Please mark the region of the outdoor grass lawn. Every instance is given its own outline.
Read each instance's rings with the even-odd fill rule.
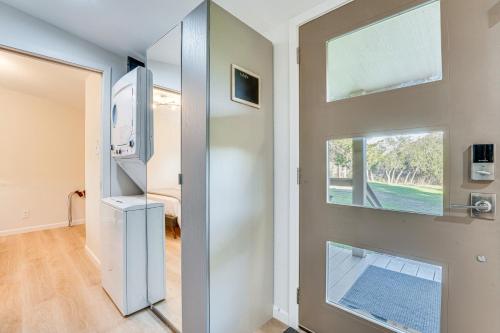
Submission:
[[[370,187],[372,188],[384,209],[415,212],[420,213],[434,215],[442,215],[443,211],[443,196],[442,189],[434,186],[394,185],[376,182],[369,182]],[[348,205],[352,204],[352,192],[350,188],[330,187],[329,192],[330,202],[332,203]]]

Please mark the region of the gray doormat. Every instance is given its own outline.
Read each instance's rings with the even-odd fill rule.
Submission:
[[[283,333],[299,333],[298,331],[290,327],[286,329]]]
[[[370,265],[339,302],[341,304],[353,309],[365,312],[382,321],[413,329],[423,333],[440,333],[441,283],[424,279]]]

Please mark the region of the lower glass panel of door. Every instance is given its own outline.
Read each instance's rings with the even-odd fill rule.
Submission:
[[[442,272],[442,267],[418,261],[371,251],[333,242],[327,242],[326,246],[327,254],[327,290],[326,301],[330,304],[388,328],[396,332],[413,333],[439,333],[441,316]]]

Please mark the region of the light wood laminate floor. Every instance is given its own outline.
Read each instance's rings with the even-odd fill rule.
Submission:
[[[0,237],[0,332],[44,333],[71,332],[171,332],[148,310],[143,310],[124,319],[101,287],[99,270],[93,263],[85,252],[85,228],[83,224],[69,228],[61,228]],[[167,274],[167,296],[166,309],[172,321],[180,320],[180,289],[176,290],[173,283],[177,280],[180,285],[180,241],[167,238],[167,262],[173,264]],[[281,333],[287,327],[277,321],[271,320],[256,333]]]
[[[272,319],[269,321],[258,330],[254,333],[282,333],[289,327],[274,319]]]
[[[126,318],[122,316],[100,286],[100,271],[91,261],[85,252],[85,231],[84,224],[70,228],[61,228],[16,235],[0,237],[0,332],[52,332],[170,332],[149,310],[144,310]]]

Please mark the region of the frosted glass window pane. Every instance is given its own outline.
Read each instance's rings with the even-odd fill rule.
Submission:
[[[441,80],[442,76],[440,1],[433,1],[336,38],[327,41],[327,101],[332,101],[431,82]]]

